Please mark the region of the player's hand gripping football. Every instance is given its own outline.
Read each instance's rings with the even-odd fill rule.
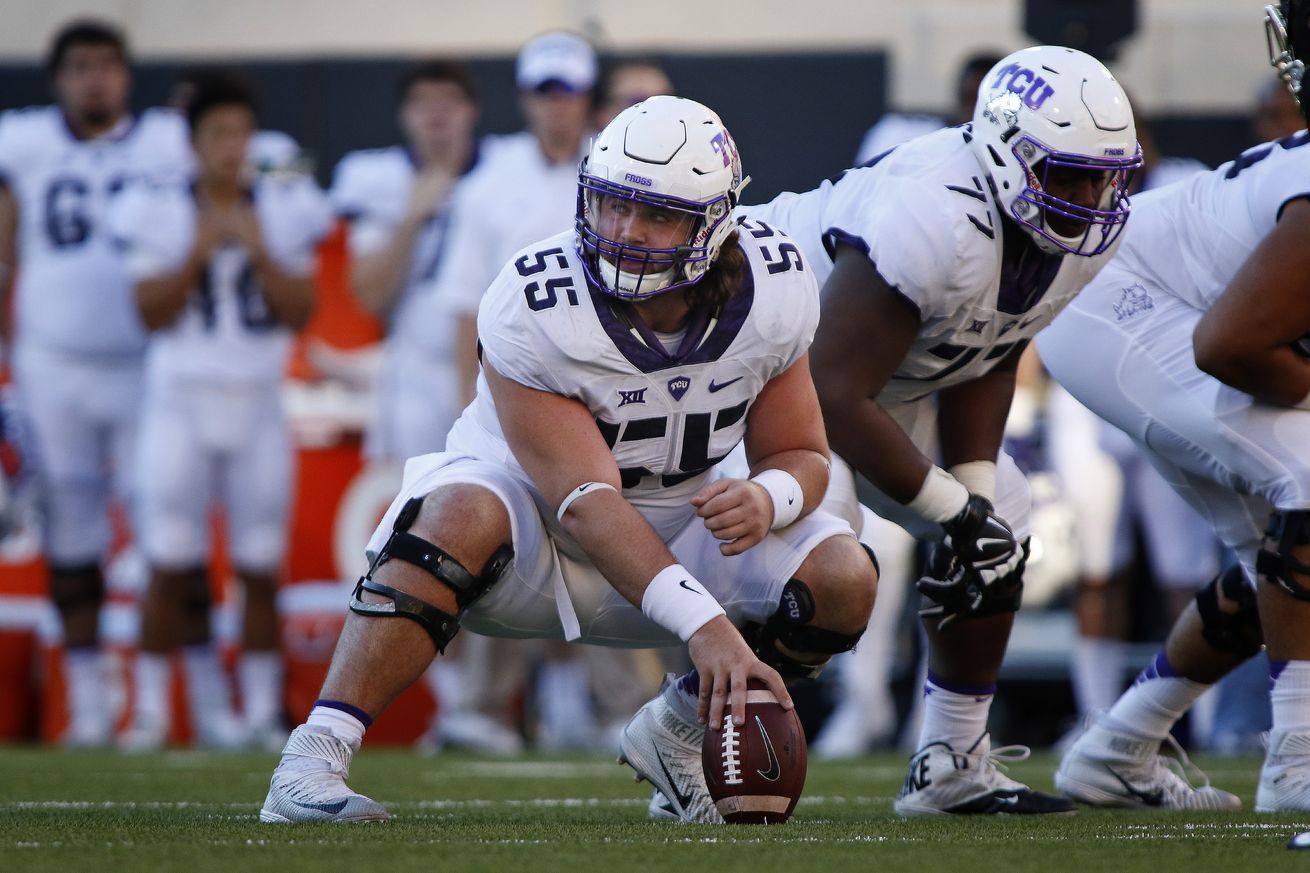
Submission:
[[[773,519],[773,505],[767,491],[760,485],[742,479],[720,479],[705,486],[692,497],[690,502],[704,522],[707,529],[718,539],[726,541],[720,547],[721,553],[727,556],[738,555],[760,542],[769,533]]]
[[[916,583],[916,588],[932,602],[920,610],[921,617],[940,617],[938,628],[942,630],[957,618],[973,614],[981,607],[985,592],[1015,571],[1022,559],[1022,552],[1008,524],[996,514],[990,502],[979,495],[971,495],[961,512],[943,524],[946,531],[945,540],[934,549],[927,574]]]
[[[785,709],[792,709],[794,705],[779,674],[756,657],[736,627],[725,616],[718,616],[700,628],[688,641],[688,652],[700,675],[699,720],[715,731],[722,729],[725,710],[729,711],[735,724],[744,724],[748,681],[753,678],[763,681]]]

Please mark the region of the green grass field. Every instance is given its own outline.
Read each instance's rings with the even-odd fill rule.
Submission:
[[[1310,828],[1310,815],[1136,813],[1083,810],[1077,816],[1048,819],[899,819],[891,809],[906,763],[900,755],[876,755],[850,762],[811,764],[806,793],[792,822],[779,827],[691,826],[646,821],[647,787],[633,784],[630,771],[602,758],[532,757],[498,760],[455,754],[424,757],[402,750],[365,750],[355,761],[351,785],[387,804],[395,819],[386,825],[262,826],[256,816],[275,757],[178,751],[138,756],[9,748],[0,750],[0,871],[170,871],[230,873],[241,871],[514,871],[518,873],[613,871],[788,871],[818,873],[837,871],[1005,871],[1151,873],[1310,870],[1310,853],[1285,849],[1290,834]],[[1239,793],[1249,808],[1260,761],[1248,758],[1203,761],[1215,783]],[[1038,753],[1010,773],[1048,791],[1055,759]]]

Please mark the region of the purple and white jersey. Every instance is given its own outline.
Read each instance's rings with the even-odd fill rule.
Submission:
[[[112,198],[133,178],[181,173],[190,162],[190,144],[170,113],[151,110],[139,118],[125,117],[113,130],[92,140],[76,139],[57,105],[5,112],[0,118],[0,177],[15,197],[19,210],[18,242],[20,266],[15,305],[17,341],[75,354],[139,355],[147,336],[138,316],[130,282],[121,256],[114,248],[105,222]]]
[[[231,243],[216,249],[181,315],[173,324],[154,333],[147,354],[147,376],[155,383],[189,380],[222,385],[264,385],[277,383],[284,377],[292,330],[272,318],[245,248]],[[114,234],[125,253],[127,267],[134,282],[179,270],[194,246],[197,211],[194,192],[188,183],[141,183],[133,185],[117,199],[109,219]],[[268,253],[283,271],[304,276],[312,272],[316,246],[330,227],[331,213],[326,199],[312,180],[300,175],[257,177],[252,190],[253,205]]]
[[[1306,131],[1246,150],[1235,160],[1166,188],[1151,191],[1134,198],[1132,216],[1124,233],[1116,264],[1199,310],[1209,310],[1255,247],[1273,229],[1285,204],[1310,195],[1310,136]],[[1147,302],[1132,297],[1128,287],[1121,302],[1126,312]]]
[[[576,399],[589,408],[620,469],[624,495],[668,541],[695,513],[687,501],[708,479],[710,472],[745,436],[747,412],[765,384],[796,362],[808,350],[818,322],[818,295],[814,277],[785,235],[759,222],[745,222],[740,238],[751,268],[739,291],[711,317],[693,318],[681,336],[661,337],[630,320],[631,306],[590,287],[575,247],[575,232],[566,231],[522,250],[502,271],[484,296],[477,320],[485,362],[506,377],[528,387]],[[446,450],[518,467],[504,438],[484,375],[479,377],[477,396],[451,431]],[[543,507],[543,516],[554,525],[554,507]]]
[[[831,273],[834,248],[843,243],[865,252],[882,277],[917,311],[921,323],[917,338],[877,400],[888,409],[988,373],[1009,351],[1044,328],[1113,255],[1116,245],[1094,257],[1046,255],[1036,248],[1022,230],[1012,225],[1002,234],[1002,221],[987,181],[969,144],[969,125],[936,131],[898,147],[874,163],[850,170],[805,194],[783,193],[770,203],[741,210],[791,234],[822,284]]]

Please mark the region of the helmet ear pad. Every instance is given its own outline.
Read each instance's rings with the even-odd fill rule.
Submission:
[[[623,299],[638,300],[694,284],[709,270],[734,226],[731,215],[746,182],[735,143],[716,113],[701,104],[680,97],[656,96],[623,110],[596,138],[580,170],[576,220],[577,246],[589,278],[603,291]],[[678,217],[694,217],[685,239],[663,240],[660,245],[645,246],[614,238],[601,227],[599,205],[625,200],[641,211],[653,208]]]
[[[996,64],[982,80],[971,126],[972,144],[981,167],[988,176],[1001,213],[1021,226],[1045,252],[1095,256],[1107,250],[1122,230],[1129,211],[1127,189],[1132,171],[1142,163],[1131,107],[1121,86],[1101,63],[1087,54],[1058,46],[1040,46],[1013,53]],[[1098,203],[1081,203],[1061,198],[1046,182],[1056,167],[1094,173],[1109,173]],[[1074,237],[1058,232],[1050,223],[1051,214],[1064,217],[1057,224],[1082,228]]]

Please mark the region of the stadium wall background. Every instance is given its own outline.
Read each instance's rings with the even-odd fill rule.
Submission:
[[[753,182],[746,192],[746,202],[763,202],[783,190],[806,190],[850,165],[864,132],[890,105],[889,57],[886,51],[843,52],[650,55],[663,62],[681,93],[718,109],[737,140]],[[395,83],[412,59],[321,59],[224,61],[224,65],[242,70],[253,80],[259,95],[261,125],[291,133],[313,158],[321,184],[327,185],[336,162],[349,150],[397,143],[394,95]],[[1233,157],[1252,141],[1245,111],[1158,115],[1154,123],[1163,154],[1197,158],[1213,166]],[[506,134],[521,128],[514,90],[512,57],[467,57],[481,89],[483,106],[481,131]],[[50,102],[44,72],[37,62],[0,65],[0,109]],[[137,109],[162,103],[177,73],[205,62],[147,61],[137,63],[133,103]]]

